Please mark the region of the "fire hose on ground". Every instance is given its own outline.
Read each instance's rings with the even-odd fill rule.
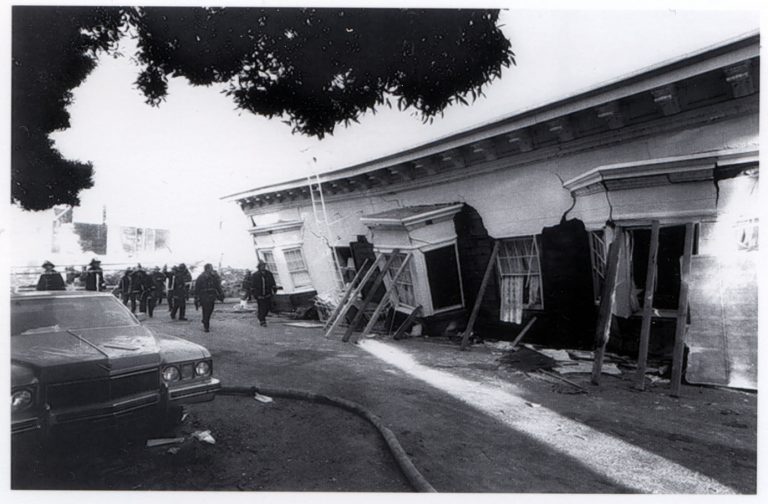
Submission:
[[[391,430],[385,426],[381,420],[367,409],[357,403],[341,398],[324,395],[297,389],[283,388],[257,387],[225,386],[220,389],[219,394],[229,396],[244,396],[253,397],[256,393],[274,397],[303,400],[335,406],[357,414],[372,424],[380,433],[393,456],[398,466],[413,488],[419,492],[437,492],[417,469]]]

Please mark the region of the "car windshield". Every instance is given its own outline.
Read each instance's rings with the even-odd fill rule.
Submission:
[[[15,336],[29,334],[91,328],[115,327],[139,325],[137,321],[131,314],[117,299],[108,297],[64,297],[60,298],[41,298],[19,299],[11,301],[11,334]]]

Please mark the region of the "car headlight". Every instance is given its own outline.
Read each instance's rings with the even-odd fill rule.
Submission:
[[[33,401],[33,395],[31,391],[24,389],[12,393],[11,400],[12,412],[22,411],[32,405]]]
[[[195,374],[198,376],[208,376],[211,372],[211,367],[209,362],[205,361],[200,361],[202,362],[198,362],[195,368]]]
[[[174,366],[168,366],[163,369],[162,373],[162,377],[165,382],[174,382],[180,380],[180,372],[178,368]]]

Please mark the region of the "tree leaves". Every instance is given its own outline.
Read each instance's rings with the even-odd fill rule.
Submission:
[[[168,77],[183,77],[193,85],[221,83],[238,108],[287,122],[295,133],[319,137],[332,134],[336,125],[357,122],[363,114],[383,105],[414,109],[426,123],[455,101],[465,105],[481,96],[485,85],[501,75],[501,70],[514,62],[510,45],[497,25],[498,10],[329,9],[183,8],[172,7],[114,8],[13,7],[13,200],[28,209],[47,208],[51,201],[77,203],[78,183],[82,189],[90,186],[91,165],[63,160],[44,140],[54,130],[68,127],[67,107],[73,90],[89,75],[100,51],[114,51],[119,38],[129,31],[136,37],[138,50],[135,58],[141,68],[135,83],[151,105],[159,106],[168,93]],[[59,170],[74,175],[64,194],[58,192]],[[25,142],[24,135],[42,137]],[[57,161],[48,167],[41,160]]]

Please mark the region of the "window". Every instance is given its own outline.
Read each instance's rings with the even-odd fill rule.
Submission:
[[[286,249],[283,252],[294,288],[298,288],[312,285],[311,281],[301,248],[296,248],[292,249]]]
[[[540,262],[537,239],[532,237],[508,239],[500,241],[497,259],[498,272],[500,276],[501,298],[501,320],[506,322],[521,323],[523,309],[543,309]]]
[[[344,284],[349,284],[354,278],[356,274],[356,270],[350,247],[334,247],[336,258]]]
[[[599,305],[601,296],[602,289],[604,284],[606,271],[607,253],[604,235],[603,231],[594,231],[589,233],[590,247],[590,253],[592,268],[593,292],[595,304]]]
[[[276,285],[282,286],[277,270],[277,268],[274,257],[273,251],[262,251],[262,256],[264,261],[266,265],[267,270],[271,272],[274,278]]]
[[[413,281],[413,276],[411,271],[412,259],[399,277],[395,283],[395,289],[400,303],[412,307],[416,307],[415,293]],[[392,278],[400,268],[405,260],[406,254],[402,253],[397,253],[388,271],[390,283]],[[388,260],[391,254],[384,254]]]
[[[755,218],[753,219],[747,219],[736,222],[735,227],[737,245],[737,249],[741,251],[751,251],[758,250],[758,242],[759,220]]]
[[[434,310],[455,306],[463,305],[457,255],[456,244],[446,246],[424,252],[429,286]]]

